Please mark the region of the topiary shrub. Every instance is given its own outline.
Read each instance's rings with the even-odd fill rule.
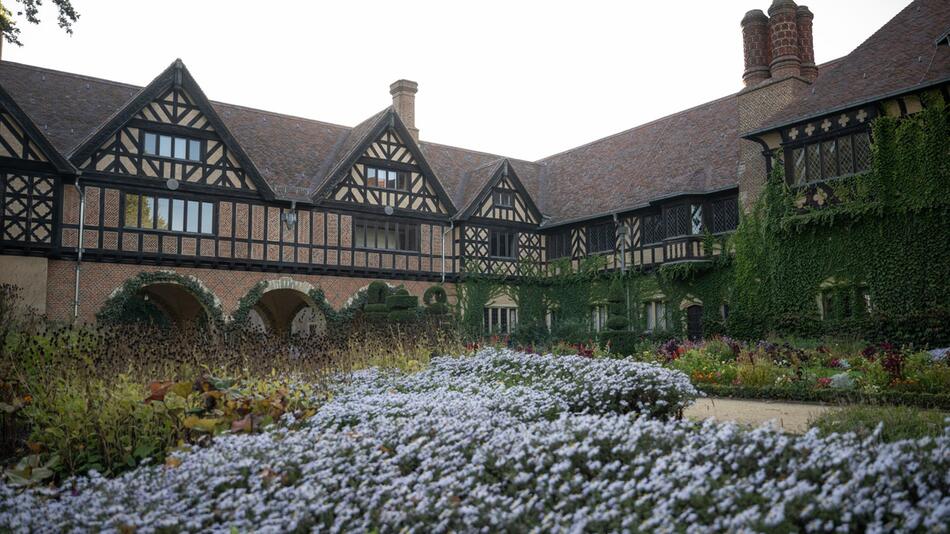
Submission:
[[[413,320],[417,317],[418,300],[417,296],[410,295],[406,289],[400,288],[385,299],[387,308],[389,309],[388,316],[388,320],[396,322],[405,322]]]
[[[612,331],[623,331],[627,329],[629,322],[626,312],[626,300],[623,287],[619,278],[615,278],[611,283],[608,289],[607,299],[608,303],[608,319],[606,323],[607,328]]]
[[[639,333],[624,331],[605,331],[600,333],[599,340],[601,344],[607,346],[609,343],[609,352],[612,356],[619,357],[624,357],[639,354],[643,346],[643,338]]]
[[[426,289],[423,295],[423,301],[426,307],[426,313],[432,315],[444,315],[448,313],[447,294],[444,288],[440,285],[433,285]]]
[[[366,302],[363,307],[364,315],[368,320],[385,320],[388,316],[389,308],[386,302],[390,295],[390,288],[385,282],[379,281],[374,281],[368,285],[366,293]]]

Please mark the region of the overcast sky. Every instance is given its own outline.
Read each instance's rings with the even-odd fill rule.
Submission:
[[[57,28],[51,6],[44,6],[41,26],[21,24],[23,48],[3,44],[3,59],[141,85],[146,84],[179,56],[210,99],[352,126],[391,103],[388,85],[399,77],[418,81],[417,122],[422,139],[520,158],[534,160],[740,90],[743,65],[740,20],[747,9],[768,9],[769,0],[617,2],[583,1],[385,1],[285,2],[213,0],[72,0],[81,17],[70,37]],[[899,11],[909,0],[812,0],[816,60],[820,63],[848,53]]]

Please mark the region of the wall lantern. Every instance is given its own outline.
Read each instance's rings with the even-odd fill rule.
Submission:
[[[296,206],[296,201],[292,201],[292,204],[290,210],[283,212],[283,220],[288,230],[293,230],[295,226],[297,221]]]

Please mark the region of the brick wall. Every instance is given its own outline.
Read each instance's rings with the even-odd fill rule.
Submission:
[[[284,274],[180,267],[176,268],[123,264],[83,262],[80,289],[80,318],[90,323],[112,293],[128,279],[140,273],[167,270],[197,278],[220,300],[224,314],[234,313],[240,299],[259,281],[275,280],[288,277]],[[48,271],[46,308],[50,317],[56,320],[71,320],[73,306],[75,262],[54,260],[49,262]],[[369,278],[296,274],[289,277],[297,281],[308,283],[323,290],[331,306],[335,309],[341,308],[350,297],[375,279]],[[403,284],[411,294],[420,296],[433,283],[418,281],[388,281]],[[455,291],[451,284],[447,284],[447,291],[454,295]]]
[[[802,89],[808,86],[807,82],[799,78],[792,77],[779,80],[767,81],[757,86],[749,88],[740,93],[738,97],[739,123],[739,132],[746,132],[754,130],[763,124],[770,117],[790,103]],[[747,208],[754,202],[764,185],[767,175],[765,159],[762,153],[764,147],[753,141],[740,139],[739,167],[738,171],[740,195],[740,205]]]

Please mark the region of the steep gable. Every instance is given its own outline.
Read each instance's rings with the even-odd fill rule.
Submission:
[[[373,209],[391,208],[443,216],[451,215],[454,210],[451,202],[406,129],[392,110],[388,109],[356,127],[347,139],[338,162],[328,174],[328,178],[314,197],[349,204],[356,204]]]
[[[488,166],[476,170],[470,178],[475,184],[484,183],[479,193],[463,211],[462,217],[474,217],[499,221],[522,223],[536,225],[540,224],[542,216],[509,161],[505,160],[494,166]],[[480,179],[480,174],[485,174],[486,169],[490,178],[486,181]]]
[[[176,61],[78,147],[70,158],[85,171],[149,179],[178,180],[185,184],[229,189],[258,194],[265,198],[273,198],[273,194],[241,147],[237,143],[181,62]]]
[[[75,174],[76,170],[53,146],[4,88],[0,85],[0,157],[23,161],[19,165],[36,166],[39,170],[46,166],[53,170],[68,174]]]

